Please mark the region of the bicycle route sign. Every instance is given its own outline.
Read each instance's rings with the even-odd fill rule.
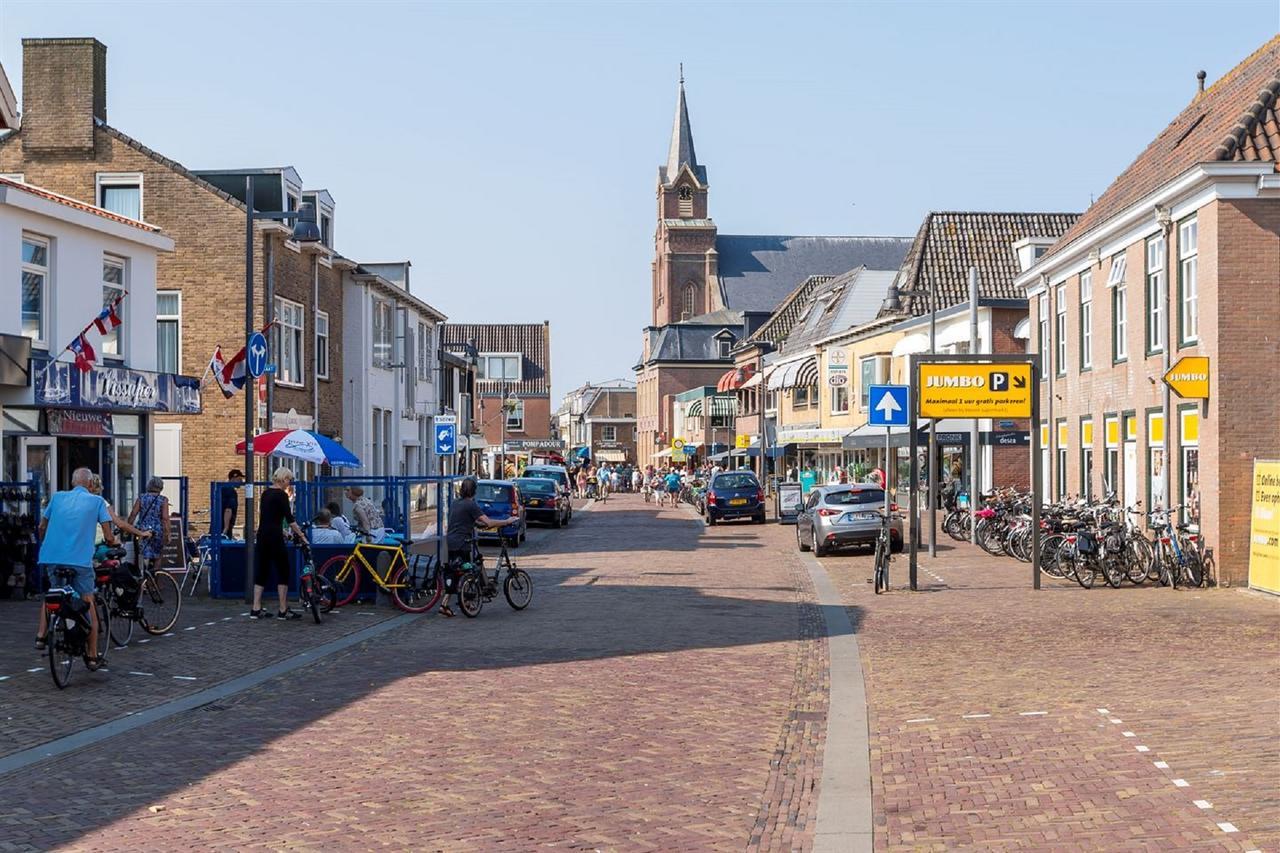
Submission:
[[[457,449],[457,432],[456,416],[439,415],[435,417],[434,426],[435,448],[437,455],[444,456],[456,455]]]
[[[1035,386],[1032,365],[1028,363],[925,363],[918,364],[917,405],[918,417],[935,419],[948,418],[1031,418]]]

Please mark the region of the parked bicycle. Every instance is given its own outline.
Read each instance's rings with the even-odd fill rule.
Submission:
[[[881,522],[875,545],[874,574],[874,594],[881,594],[888,589],[888,573],[891,556],[890,523],[890,515],[880,509]]]
[[[112,618],[110,634],[111,640],[117,648],[125,648],[131,640],[135,623],[139,625],[149,634],[158,636],[169,632],[175,626],[181,612],[182,598],[177,580],[167,571],[154,569],[145,564],[141,568],[123,561],[125,554],[124,548],[108,549],[104,562],[97,569],[97,597],[105,603]]]
[[[343,607],[355,600],[360,588],[362,575],[366,575],[380,588],[390,594],[399,608],[409,613],[421,613],[430,610],[440,599],[443,593],[443,581],[433,558],[425,555],[416,555],[410,560],[408,556],[408,543],[401,541],[392,543],[385,541],[378,543],[359,541],[349,555],[336,555],[324,563],[319,574],[332,588],[336,607]],[[505,538],[502,542],[504,552],[506,547]]]
[[[322,575],[317,573],[310,544],[304,537],[294,543],[300,548],[303,560],[302,568],[299,580],[299,599],[301,606],[312,614],[314,622],[319,625],[322,621],[322,613],[330,613],[337,605],[337,592],[333,585]],[[311,527],[307,523],[304,528]]]

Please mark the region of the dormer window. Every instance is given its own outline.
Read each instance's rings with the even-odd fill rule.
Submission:
[[[678,195],[679,204],[678,209],[678,214],[680,218],[693,218],[693,202],[694,192],[692,187],[685,185],[679,188]]]
[[[722,359],[726,359],[730,357],[730,352],[733,341],[729,338],[721,338],[718,342],[718,347],[719,357]]]

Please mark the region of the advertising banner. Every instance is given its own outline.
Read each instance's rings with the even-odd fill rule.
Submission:
[[[1280,594],[1280,461],[1255,460],[1254,469],[1250,534],[1249,585],[1253,588]]]

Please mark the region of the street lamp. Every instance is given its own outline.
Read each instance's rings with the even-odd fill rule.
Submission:
[[[255,211],[253,178],[250,174],[245,180],[246,227],[245,236],[245,347],[255,331],[254,314],[254,220],[295,221],[291,239],[299,243],[315,243],[322,239],[316,220],[315,206],[305,201],[292,211]],[[251,603],[254,572],[254,540],[255,512],[253,489],[256,471],[253,441],[255,425],[256,388],[248,372],[248,357],[245,362],[245,415],[244,430],[246,483],[245,506],[245,603]],[[264,306],[265,317],[272,306]]]

